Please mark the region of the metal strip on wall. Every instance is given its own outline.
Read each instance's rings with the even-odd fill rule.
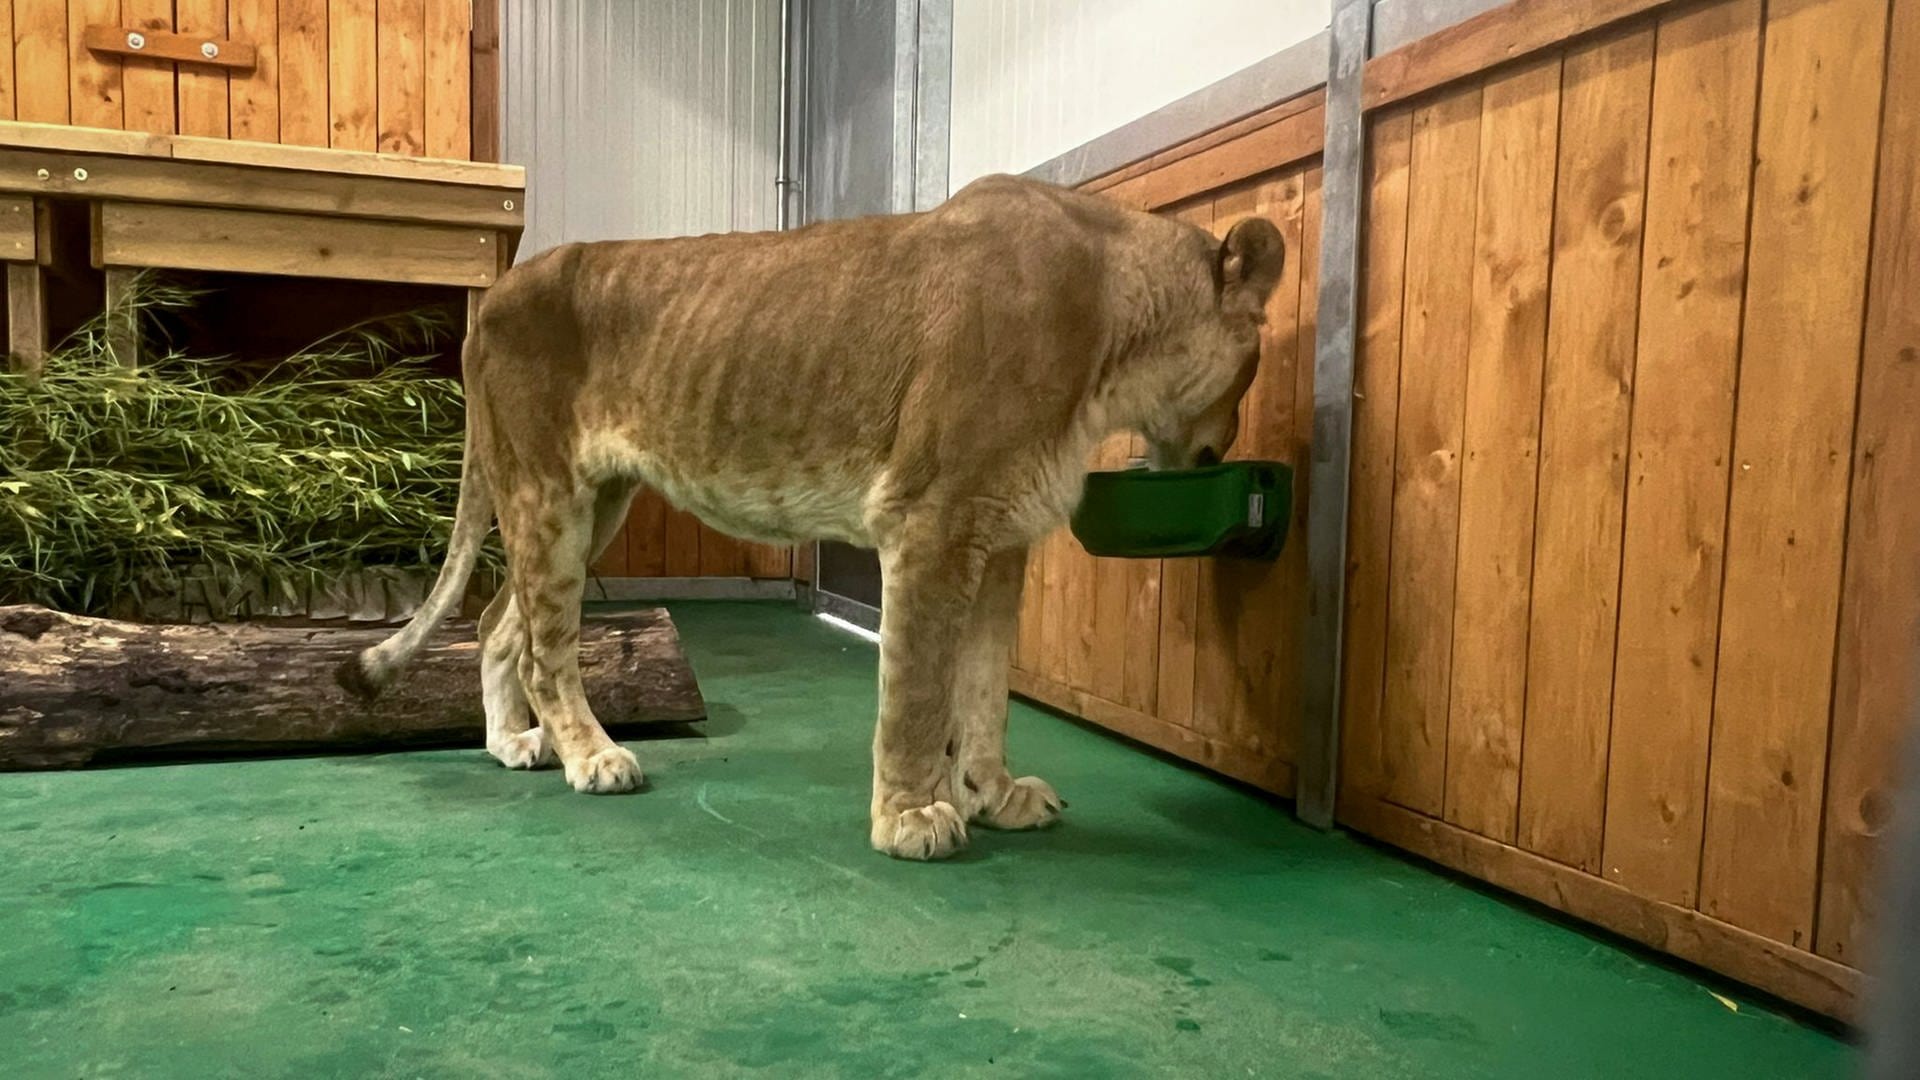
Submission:
[[[1320,829],[1332,827],[1337,800],[1341,678],[1355,362],[1359,247],[1364,158],[1364,120],[1361,99],[1361,72],[1368,54],[1372,8],[1371,0],[1336,0],[1330,34],[1322,187],[1322,216],[1315,352],[1313,419],[1308,481],[1307,551],[1309,578],[1304,632],[1302,713],[1296,776],[1296,814]]]

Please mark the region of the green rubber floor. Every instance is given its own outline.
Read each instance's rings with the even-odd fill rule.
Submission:
[[[709,738],[636,742],[653,788],[637,796],[593,798],[570,793],[556,772],[508,773],[475,750],[0,775],[0,1077],[47,1077],[1188,1077],[1842,1077],[1855,1066],[1850,1047],[1715,985],[1737,1012],[1696,979],[1348,837],[1311,833],[1273,803],[1052,716],[1017,706],[1012,739],[1016,767],[1048,777],[1072,803],[1062,826],[1037,835],[978,832],[965,859],[935,866],[893,862],[867,850],[865,823],[875,650],[782,605],[680,605],[674,612],[713,711]]]

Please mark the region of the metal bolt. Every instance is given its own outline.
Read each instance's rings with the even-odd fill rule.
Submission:
[[[219,54],[219,47],[213,42],[209,41],[203,43],[200,48],[201,54],[207,59],[211,60],[217,58]]]
[[[146,40],[144,35],[138,32],[129,32],[126,39],[126,43],[129,48],[137,50],[145,48]]]
[[[513,211],[516,205],[514,199],[507,199],[503,201],[503,209],[507,211]]]
[[[479,238],[479,243],[484,246],[487,242],[487,238],[483,236]]]
[[[36,171],[36,178],[42,181],[46,181],[50,179],[51,175],[49,170],[45,168],[41,168]]]
[[[87,181],[89,174],[85,168],[75,168],[72,173],[74,180],[82,182]]]

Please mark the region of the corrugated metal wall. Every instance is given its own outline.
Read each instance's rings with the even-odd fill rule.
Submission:
[[[505,159],[528,168],[528,221],[521,258],[570,240],[664,236],[772,228],[775,224],[779,29],[779,0],[711,0],[674,4],[620,0],[505,0],[503,15],[504,90],[502,103]]]
[[[980,174],[1029,169],[1316,34],[1328,25],[1331,0],[1220,0],[1198,5],[1181,0],[1054,0],[1041,5],[1026,0],[962,0],[953,11],[951,185],[955,190]]]

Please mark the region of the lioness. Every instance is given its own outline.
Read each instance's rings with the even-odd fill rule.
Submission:
[[[917,860],[944,857],[966,844],[968,822],[1013,830],[1051,824],[1063,803],[1044,780],[1010,775],[1004,756],[1008,661],[1028,545],[1063,524],[1077,500],[1090,451],[1111,432],[1142,432],[1158,465],[1182,466],[1223,456],[1237,433],[1239,402],[1255,374],[1262,312],[1284,264],[1283,238],[1267,220],[1242,220],[1221,242],[1199,228],[1023,178],[980,179],[932,212],[817,224],[793,232],[563,245],[504,274],[481,306],[463,355],[467,402],[466,460],[447,563],[412,623],[340,669],[342,685],[370,697],[388,685],[459,599],[489,525],[497,517],[509,562],[509,583],[484,612],[479,629],[488,751],[509,768],[535,768],[557,757],[578,792],[629,792],[643,779],[634,754],[610,741],[583,697],[576,648],[586,566],[619,529],[636,486],[645,483],[720,530],[758,541],[838,540],[879,549],[884,584],[870,841],[883,853]]]

